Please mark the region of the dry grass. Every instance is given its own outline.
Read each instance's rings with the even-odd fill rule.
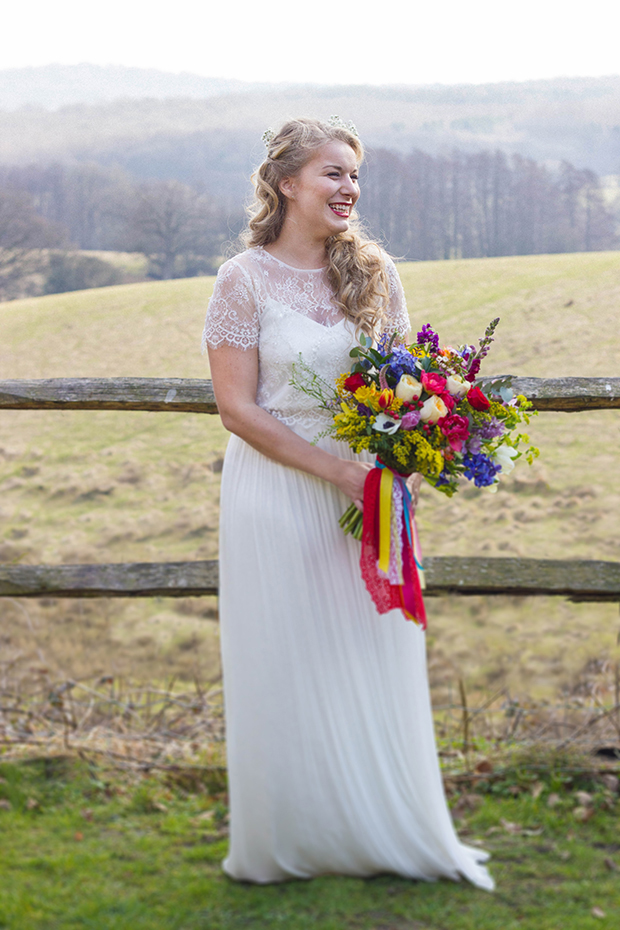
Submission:
[[[175,560],[217,557],[219,473],[227,436],[217,418],[179,414],[7,412],[0,413],[0,561],[31,563]],[[434,323],[444,340],[475,339],[494,315],[503,317],[486,372],[538,375],[617,375],[620,340],[616,322],[620,291],[620,254],[604,253],[410,264],[401,268],[413,321]],[[527,557],[620,559],[617,519],[620,497],[615,478],[620,442],[617,413],[542,414],[530,430],[543,455],[531,469],[521,466],[494,497],[468,489],[450,501],[426,489],[419,514],[423,547],[428,555],[519,555]],[[597,712],[596,700],[614,701],[609,687],[585,695],[595,666],[606,681],[618,661],[618,608],[609,604],[572,604],[554,598],[453,598],[431,600],[429,644],[431,681],[436,705],[459,704],[458,681],[462,678],[473,707],[500,691],[494,719],[499,720],[507,707],[536,708],[519,720],[523,735],[545,701],[586,700],[586,709],[574,711],[580,720]],[[144,376],[205,377],[208,373],[197,347],[212,278],[131,285],[0,304],[0,369],[4,378],[68,376]],[[0,601],[2,661],[19,670],[20,695],[35,693],[25,680],[61,683],[101,679],[149,681],[164,689],[172,676],[184,684],[218,680],[217,606],[211,599],[65,600]],[[494,731],[485,723],[485,739]],[[544,721],[556,719],[545,709]]]

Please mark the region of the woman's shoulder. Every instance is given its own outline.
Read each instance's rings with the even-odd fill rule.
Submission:
[[[392,257],[380,246],[378,246],[384,266],[388,278],[390,289],[390,295],[392,296],[400,291],[402,287],[398,270],[396,263]]]
[[[250,248],[236,254],[222,263],[218,270],[218,278],[225,278],[238,277],[251,274],[259,269],[261,265],[263,257],[263,250],[259,248]]]

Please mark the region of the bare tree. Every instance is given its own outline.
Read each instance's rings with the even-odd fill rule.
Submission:
[[[63,246],[66,242],[66,231],[60,227],[47,221],[36,213],[29,195],[20,191],[0,190],[0,296],[4,299],[12,297],[20,280],[35,270],[39,260],[38,249]]]
[[[138,188],[133,206],[129,212],[129,224],[135,248],[150,257],[153,277],[170,278],[196,272],[188,267],[200,257],[207,259],[215,255],[223,237],[217,230],[221,225],[221,219],[215,206],[206,195],[200,195],[191,188],[176,181],[153,181],[142,185]],[[205,271],[211,269],[206,262]]]

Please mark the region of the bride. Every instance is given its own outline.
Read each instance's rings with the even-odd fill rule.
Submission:
[[[265,883],[330,873],[361,876],[390,872],[414,879],[463,878],[489,890],[494,884],[483,864],[487,854],[459,843],[445,800],[434,740],[423,632],[396,610],[379,617],[360,577],[358,541],[343,535],[337,521],[351,500],[362,510],[364,482],[373,461],[328,438],[315,439],[327,423],[313,400],[290,385],[292,366],[300,358],[330,383],[349,368],[357,334],[407,333],[409,326],[403,290],[394,264],[379,247],[356,232],[354,208],[359,196],[358,171],[364,152],[353,126],[334,118],[327,123],[309,119],[289,120],[277,134],[266,133],[267,155],[254,176],[255,197],[246,234],[246,250],[221,266],[207,314],[204,334],[220,416],[231,434],[222,475],[220,541],[220,607],[231,819],[230,851],[223,868],[234,879]]]

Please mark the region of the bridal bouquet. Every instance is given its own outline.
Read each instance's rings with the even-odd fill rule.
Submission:
[[[363,515],[352,503],[339,521],[344,530],[362,541],[362,572],[370,589],[368,573],[387,583],[387,597],[381,597],[374,582],[371,592],[381,613],[397,605],[411,618],[423,624],[421,561],[410,497],[404,478],[417,471],[435,488],[451,497],[458,489],[461,476],[478,486],[496,489],[500,474],[511,472],[516,461],[523,453],[530,464],[539,451],[531,445],[522,453],[520,443],[529,444],[529,437],[517,429],[534,412],[524,395],[515,397],[507,379],[496,379],[485,390],[474,384],[500,318],[491,321],[478,346],[442,347],[430,324],[423,326],[414,343],[407,345],[397,343],[397,334],[383,336],[376,347],[364,334],[350,354],[354,361],[351,371],[340,375],[333,386],[326,383],[300,360],[301,378],[295,370],[292,384],[316,399],[333,416],[330,426],[320,435],[330,435],[359,452],[365,450],[377,456],[377,467],[370,471],[365,487]]]

